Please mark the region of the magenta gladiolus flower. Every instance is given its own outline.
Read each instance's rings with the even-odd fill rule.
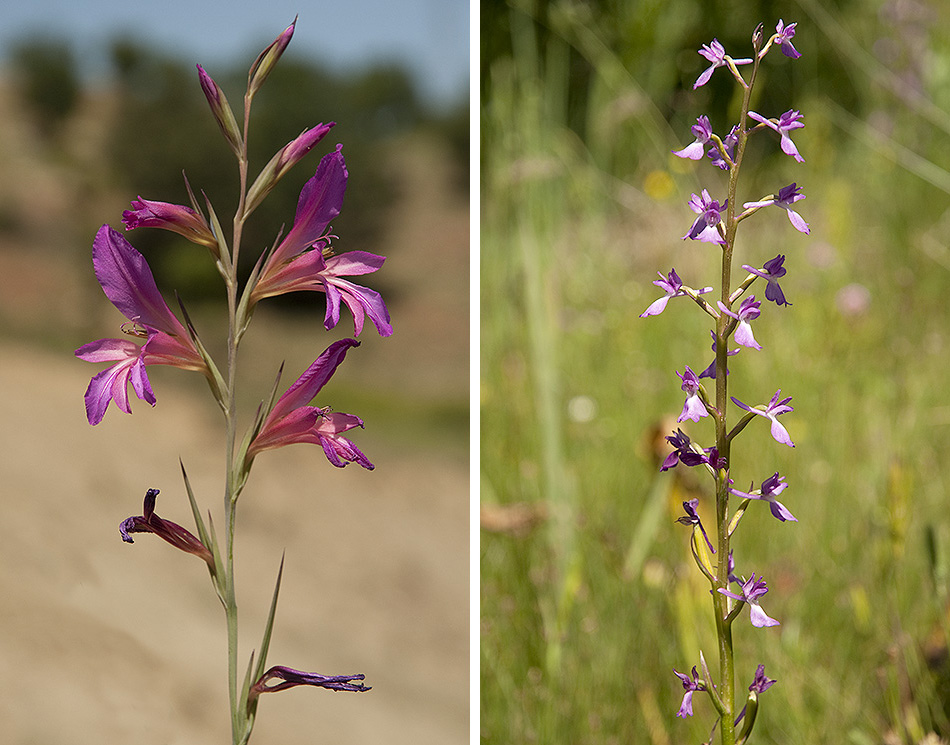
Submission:
[[[140,197],[131,202],[132,210],[123,211],[122,221],[128,231],[140,227],[154,227],[173,231],[200,245],[210,248],[217,257],[220,248],[205,218],[189,207],[157,201],[144,200]]]
[[[334,466],[343,467],[354,461],[369,471],[375,467],[358,448],[341,434],[356,427],[363,427],[363,421],[356,416],[309,405],[333,374],[351,347],[359,346],[359,342],[353,339],[343,339],[332,343],[279,399],[264,421],[260,431],[249,446],[247,457],[249,461],[262,451],[296,443],[309,443],[322,445],[327,458]]]
[[[325,327],[330,330],[339,322],[341,300],[353,313],[356,336],[361,332],[365,315],[370,317],[382,337],[392,335],[392,329],[388,311],[379,293],[346,280],[341,277],[376,272],[385,261],[384,257],[361,251],[348,252],[338,255],[330,253],[329,223],[340,213],[348,175],[339,145],[336,151],[323,157],[314,177],[306,183],[300,195],[294,225],[266,262],[251,295],[251,305],[268,296],[306,290],[325,292],[327,297]]]
[[[119,529],[123,542],[134,543],[131,533],[154,533],[175,547],[186,552],[197,556],[205,561],[214,574],[215,565],[212,553],[200,540],[189,531],[176,523],[160,518],[154,511],[156,498],[159,493],[159,489],[148,489],[145,495],[144,502],[143,515],[129,517],[120,524]]]
[[[210,378],[212,373],[192,341],[187,330],[169,309],[157,287],[144,257],[110,226],[104,224],[94,239],[93,258],[95,273],[104,293],[131,323],[131,335],[146,338],[145,344],[140,346],[127,339],[102,339],[83,346],[74,352],[78,358],[92,362],[113,362],[117,363],[93,377],[86,391],[85,400],[88,422],[94,426],[101,421],[111,400],[125,413],[131,413],[127,388],[130,381],[136,396],[154,406],[156,400],[145,369],[148,364],[163,364],[202,372]]]
[[[365,679],[365,675],[361,674],[334,676],[328,676],[300,671],[284,666],[274,666],[264,673],[255,683],[248,692],[248,704],[253,703],[262,692],[276,692],[300,685],[307,685],[325,688],[336,691],[366,692],[372,688],[353,681],[361,681]],[[275,678],[281,682],[271,684]]]

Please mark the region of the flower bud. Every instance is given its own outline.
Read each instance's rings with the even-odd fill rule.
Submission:
[[[294,22],[270,45],[261,53],[252,65],[249,71],[248,95],[253,96],[261,86],[269,75],[287,47],[293,35],[297,17]]]
[[[222,90],[200,65],[197,65],[201,87],[208,101],[215,119],[236,155],[240,156],[242,152],[242,137],[237,122]]]
[[[248,191],[246,203],[246,215],[254,210],[282,177],[324,137],[335,124],[335,121],[327,124],[320,124],[302,133],[278,152],[261,171]]]
[[[217,258],[219,251],[218,242],[204,217],[189,207],[157,201],[145,200],[140,197],[131,202],[132,210],[124,210],[122,220],[128,231],[140,227],[152,227],[165,229],[178,233],[194,243],[208,247]]]

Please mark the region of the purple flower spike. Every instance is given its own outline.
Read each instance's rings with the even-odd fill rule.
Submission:
[[[693,223],[690,230],[683,238],[697,240],[719,244],[724,244],[725,240],[720,233],[718,227],[722,219],[722,213],[727,209],[728,199],[721,206],[718,201],[711,198],[707,190],[703,189],[701,195],[692,194],[689,204],[690,209],[700,216]]]
[[[760,606],[757,599],[769,591],[763,579],[756,580],[754,573],[750,579],[741,584],[741,594],[734,593],[728,590],[721,588],[717,590],[721,594],[749,604],[752,625],[758,628],[775,626],[780,625],[779,621],[770,618]]]
[[[683,296],[687,294],[682,291],[682,283],[678,275],[676,274],[675,269],[671,269],[668,277],[664,278],[663,274],[659,272],[660,280],[654,280],[653,284],[662,289],[667,294],[652,303],[640,316],[642,318],[657,315],[663,312],[670,298],[678,296]],[[707,287],[696,291],[698,295],[707,293],[712,291],[712,287]]]
[[[739,313],[733,313],[719,300],[718,305],[721,312],[739,321],[734,336],[735,340],[738,344],[760,350],[761,346],[755,340],[749,321],[759,318],[761,302],[755,300],[755,296],[753,295],[744,299],[740,305]]]
[[[676,466],[679,462],[686,466],[691,467],[710,462],[708,456],[703,454],[698,453],[692,448],[690,438],[678,428],[676,434],[664,437],[674,449],[666,458],[661,466],[660,470],[665,471]]]
[[[801,54],[797,51],[793,45],[792,40],[795,35],[797,23],[792,23],[787,26],[784,25],[782,20],[780,19],[776,27],[775,41],[779,42],[782,53],[787,57],[795,59],[800,58]]]
[[[702,45],[698,53],[711,63],[710,67],[705,70],[696,81],[693,86],[694,90],[706,84],[711,77],[715,69],[727,64],[728,55],[725,54],[724,46],[714,38],[709,45]],[[737,59],[732,61],[734,65],[742,65],[751,63],[754,60],[748,59]]]
[[[676,716],[678,717],[685,718],[693,715],[692,704],[692,696],[695,691],[702,691],[706,690],[704,683],[699,678],[696,666],[692,667],[692,678],[688,675],[680,673],[673,668],[674,674],[679,678],[685,691],[681,706]]]
[[[195,536],[186,529],[176,523],[160,518],[154,511],[156,498],[159,493],[159,489],[148,489],[145,495],[143,515],[129,517],[120,524],[119,529],[123,542],[134,543],[131,533],[154,533],[175,547],[186,552],[197,556],[205,561],[214,574],[215,568],[214,559],[210,550]]]
[[[673,154],[681,158],[696,160],[700,160],[705,153],[705,146],[709,141],[712,134],[712,130],[708,117],[704,115],[697,118],[697,124],[691,127],[691,131],[695,139],[693,143],[678,151],[672,151]]]
[[[743,492],[730,488],[731,493],[741,498],[760,500],[768,502],[773,516],[783,522],[797,520],[783,504],[777,500],[777,496],[787,487],[784,477],[780,477],[777,471],[763,482],[760,489],[753,493],[751,484],[749,493]]]
[[[353,316],[356,336],[362,331],[364,319],[367,315],[383,337],[393,334],[389,313],[379,293],[346,280],[341,277],[372,273],[381,268],[385,257],[361,251],[333,255],[330,247],[329,224],[340,213],[348,176],[340,145],[335,152],[323,157],[314,176],[305,185],[300,193],[294,225],[265,263],[250,298],[251,305],[266,297],[297,291],[323,291],[327,296],[325,328],[331,329],[339,322],[341,301],[347,305]]]
[[[786,429],[777,419],[779,415],[793,411],[793,407],[787,405],[791,397],[778,401],[782,389],[778,389],[764,411],[758,408],[752,408],[731,396],[732,401],[741,408],[754,414],[765,417],[771,421],[771,434],[776,441],[791,447],[795,447]]]
[[[780,134],[781,140],[781,148],[784,153],[791,156],[799,163],[805,162],[788,134],[791,130],[804,127],[804,123],[800,121],[803,117],[798,110],[789,110],[781,115],[777,121],[766,118],[753,111],[748,112],[749,117],[767,126]]]
[[[258,679],[248,692],[248,704],[252,704],[262,692],[276,692],[300,685],[308,685],[338,691],[365,692],[372,688],[354,681],[361,681],[365,679],[365,675],[361,674],[334,676],[328,676],[300,671],[284,666],[276,666],[271,668]],[[275,678],[281,682],[270,684]]]
[[[681,414],[676,421],[680,422],[689,419],[697,423],[700,418],[710,415],[709,414],[699,394],[700,386],[698,379],[694,372],[687,365],[683,374],[676,372],[676,374],[682,381],[681,389],[688,394]]]
[[[707,368],[697,376],[701,379],[704,378],[715,379],[717,374],[717,362],[716,358],[717,346],[716,336],[714,331],[710,330],[710,334],[712,338],[712,350],[714,354],[713,360]],[[733,356],[739,353],[740,349],[735,349],[727,351],[727,356]],[[725,374],[729,374],[728,368]]]
[[[780,306],[792,305],[786,299],[778,282],[778,280],[785,276],[787,270],[783,267],[785,256],[780,254],[775,257],[764,264],[763,269],[759,270],[748,265],[742,265],[743,269],[757,276],[767,280],[767,286],[765,292],[765,297]]]
[[[682,503],[686,515],[678,518],[676,522],[685,525],[689,525],[698,526],[702,534],[711,553],[715,554],[716,551],[709,539],[698,514],[697,509],[699,500],[696,497],[690,500]]]
[[[796,229],[805,234],[810,234],[810,227],[797,212],[791,209],[791,205],[805,198],[800,192],[800,188],[795,182],[781,189],[778,194],[762,201],[743,203],[743,209],[758,208],[774,205],[786,210],[790,222]]]
[[[342,339],[330,345],[279,399],[264,421],[259,432],[248,448],[247,459],[251,460],[262,451],[297,443],[321,444],[327,457],[333,466],[343,467],[354,461],[369,471],[375,467],[368,459],[343,433],[356,427],[363,427],[363,421],[357,416],[308,405],[331,377],[351,347],[360,346],[355,339]]]

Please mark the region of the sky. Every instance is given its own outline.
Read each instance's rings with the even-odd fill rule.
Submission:
[[[258,3],[239,0],[166,0],[150,3],[121,0],[32,0],[28,2],[3,2],[0,11],[0,60],[6,60],[12,45],[28,34],[41,33],[70,40],[75,53],[90,71],[104,65],[103,49],[111,38],[122,32],[212,71],[215,63],[225,64],[246,58],[248,67],[258,53],[300,15],[289,52],[305,56],[337,70],[359,69],[375,61],[400,61],[413,75],[425,102],[443,107],[469,100],[469,0],[271,0]]]

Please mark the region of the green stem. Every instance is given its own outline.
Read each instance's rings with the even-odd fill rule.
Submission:
[[[240,685],[238,659],[238,619],[233,566],[236,509],[241,487],[240,464],[235,463],[237,406],[235,393],[239,336],[241,332],[238,314],[238,267],[241,238],[243,230],[245,199],[247,184],[247,137],[250,103],[246,96],[241,158],[238,161],[240,184],[238,204],[233,221],[232,250],[228,274],[226,280],[229,322],[228,335],[228,397],[225,414],[226,428],[226,477],[225,500],[226,528],[226,551],[224,581],[225,587],[225,608],[228,643],[228,685],[233,745],[246,740],[246,708],[240,698]]]
[[[727,357],[731,318],[721,313],[717,321],[716,382],[716,440],[719,456],[725,459],[727,467],[716,471],[716,491],[718,556],[715,589],[726,589],[728,585],[728,560],[730,548],[729,515],[729,470],[731,437],[727,425],[728,382],[727,377]],[[759,59],[757,54],[748,85],[739,78],[744,90],[735,159],[730,169],[721,274],[721,301],[728,307],[730,303],[732,262],[738,224],[737,211],[738,176],[748,137],[746,125]],[[713,603],[716,620],[720,662],[719,694],[723,705],[720,727],[722,745],[735,745],[735,701],[734,652],[732,636],[732,617],[727,617],[728,599],[718,592],[713,592]]]

